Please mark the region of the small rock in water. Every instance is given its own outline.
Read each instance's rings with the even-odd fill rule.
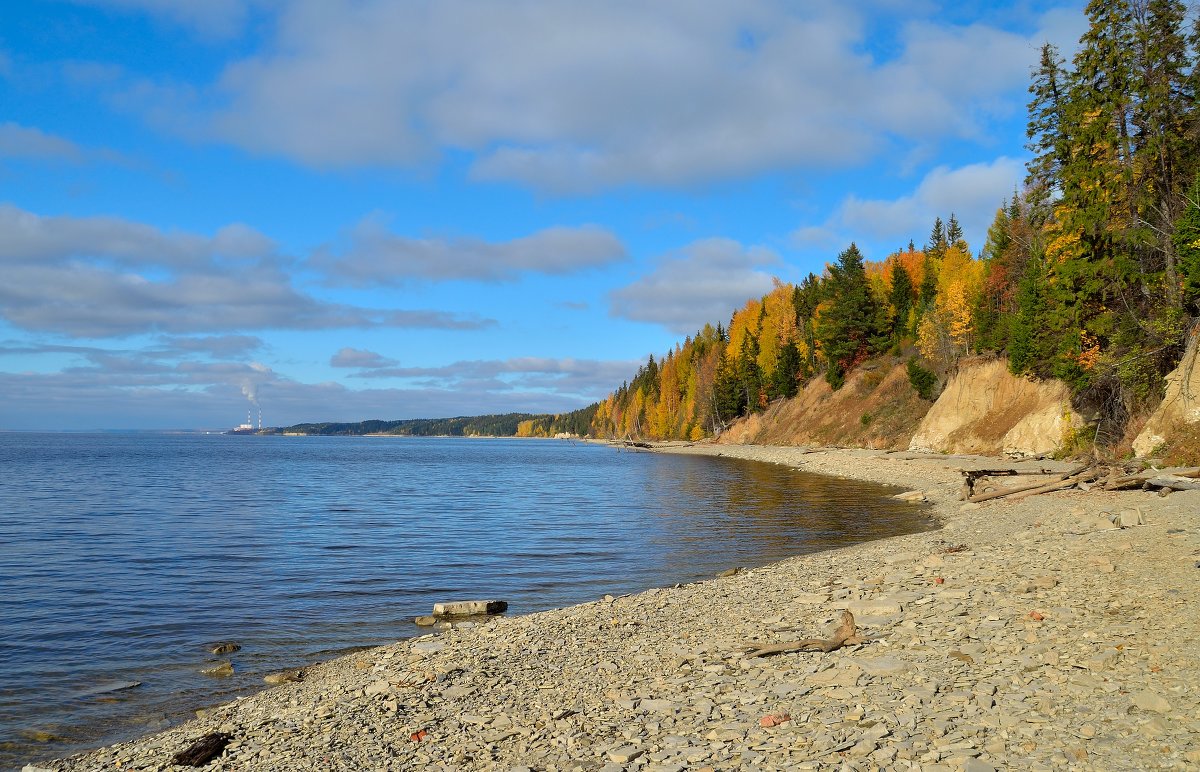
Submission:
[[[26,739],[38,743],[49,743],[62,741],[64,738],[49,731],[43,730],[23,730],[19,733]]]
[[[415,624],[419,626],[432,626],[436,624],[438,620],[432,616],[419,616],[414,619]]]
[[[727,569],[717,574],[717,578],[722,578],[731,577],[736,575],[740,573],[744,570],[742,567],[732,567],[734,568]]]
[[[234,675],[234,668],[231,661],[224,661],[211,668],[201,670],[202,674],[213,677],[228,677]]]
[[[231,653],[239,651],[242,647],[239,643],[228,641],[210,644],[209,649],[210,653],[217,655]]]

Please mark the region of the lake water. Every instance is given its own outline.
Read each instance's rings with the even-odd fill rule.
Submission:
[[[784,467],[716,458],[622,452],[606,446],[560,441],[403,438],[305,438],[170,434],[10,434],[0,434],[0,769],[133,737],[190,717],[191,711],[261,689],[263,673],[333,656],[349,647],[384,644],[425,632],[411,622],[440,600],[488,597],[503,599],[519,614],[708,577],[731,566],[752,565],[932,526],[923,509],[883,498],[892,489],[804,474]],[[220,680],[199,672],[231,658],[237,674]],[[212,656],[205,644],[233,640],[243,647],[233,655]]]

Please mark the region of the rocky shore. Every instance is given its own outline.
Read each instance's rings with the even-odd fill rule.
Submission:
[[[500,617],[305,668],[304,678],[207,711],[194,721],[158,734],[35,767],[56,770],[173,770],[172,757],[202,735],[221,731],[233,739],[207,770],[669,770],[734,769],[799,770],[1182,769],[1200,766],[1200,611],[1194,598],[1200,574],[1200,490],[1173,494],[1077,492],[965,505],[958,500],[962,469],[998,465],[994,460],[871,451],[704,445],[674,450],[791,464],[808,471],[883,482],[925,492],[944,528],[789,560],[707,581],[521,617]],[[823,636],[848,607],[870,642],[825,653],[794,653],[748,660],[742,654],[751,645]],[[1146,525],[1117,529],[1108,525],[1109,516],[1134,510]]]

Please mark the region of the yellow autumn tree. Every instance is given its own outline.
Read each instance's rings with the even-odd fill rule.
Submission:
[[[971,351],[975,335],[975,324],[973,316],[983,284],[983,264],[970,256],[966,249],[956,244],[948,247],[943,254],[938,273],[934,311],[923,316],[918,329],[918,347],[926,358],[944,367]]]
[[[776,368],[780,349],[790,343],[795,343],[798,339],[795,307],[792,300],[794,287],[775,278],[773,290],[761,299],[761,317],[758,336],[759,350],[757,361],[765,379],[769,379]]]

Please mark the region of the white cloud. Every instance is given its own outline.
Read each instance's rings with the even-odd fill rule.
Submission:
[[[653,272],[624,287],[609,293],[610,315],[632,320],[659,324],[678,334],[691,334],[706,324],[724,321],[749,298],[763,295],[772,288],[772,276],[761,269],[779,264],[778,256],[767,248],[747,247],[728,239],[711,238],[695,242],[680,250],[660,258]]]
[[[348,347],[344,347],[331,356],[330,365],[337,368],[352,368],[373,369],[391,367],[398,363],[394,360],[386,358],[376,352]]]
[[[548,191],[585,191],[622,184],[684,185],[782,168],[823,168],[864,162],[897,144],[935,144],[948,138],[979,138],[988,117],[1020,103],[1045,28],[1021,35],[990,24],[950,25],[935,19],[900,27],[894,40],[866,40],[868,12],[872,29],[891,29],[878,8],[861,12],[839,4],[797,4],[776,0],[716,0],[700,4],[671,0],[649,4],[628,0],[599,3],[572,0],[551,4],[520,0],[499,5],[459,0],[417,5],[379,0],[305,0],[279,6],[275,37],[257,54],[229,64],[213,87],[197,99],[206,107],[182,121],[208,135],[259,153],[289,157],[314,166],[419,165],[435,162],[446,149],[471,152],[475,179],[517,181]],[[178,95],[141,83],[144,109],[178,113]],[[894,49],[888,58],[871,52]]]
[[[396,284],[415,279],[448,280],[510,281],[525,273],[561,275],[610,264],[625,258],[625,249],[617,237],[608,230],[594,226],[550,227],[527,236],[504,242],[490,242],[470,237],[417,239],[397,235],[388,231],[379,217],[367,217],[349,232],[349,246],[342,255],[325,248],[313,256],[312,265],[327,274],[331,282],[360,286]]]
[[[84,156],[82,149],[76,144],[63,138],[48,134],[36,128],[22,126],[11,121],[0,124],[0,158],[21,159],[52,160],[71,162],[80,162]]]
[[[350,327],[405,327],[451,329],[478,329],[494,322],[436,310],[370,309],[323,301],[295,289],[272,240],[244,225],[225,226],[213,238],[191,233],[163,231],[152,226],[112,217],[43,216],[8,205],[0,205],[0,265],[5,279],[0,284],[0,317],[27,330],[58,332],[87,339],[157,332],[177,334],[272,329],[320,329]]]
[[[542,390],[565,395],[569,394],[588,401],[599,399],[613,389],[616,384],[631,377],[639,362],[614,360],[607,361],[569,358],[516,357],[502,360],[467,360],[436,367],[389,367],[368,369],[356,374],[357,377],[376,379],[399,379],[418,382],[431,387],[450,389],[469,387],[506,391],[511,389],[530,391]]]
[[[1020,187],[1025,175],[1023,162],[1003,156],[991,162],[974,164],[953,169],[943,166],[931,170],[910,194],[892,200],[846,197],[834,217],[834,221],[848,232],[865,234],[880,240],[906,241],[912,239],[919,241],[928,234],[935,218],[940,217],[944,220],[952,213],[957,217],[972,248],[979,249],[997,210]]]

